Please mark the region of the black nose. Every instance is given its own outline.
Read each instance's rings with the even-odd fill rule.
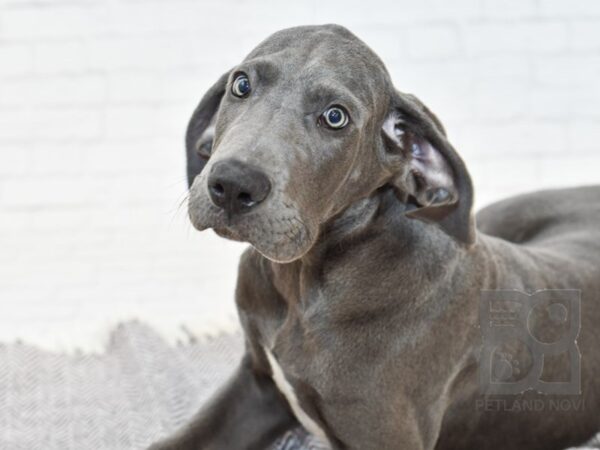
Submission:
[[[236,160],[225,160],[217,163],[213,166],[208,179],[208,187],[211,199],[215,205],[225,210],[230,215],[246,212],[263,201],[268,195],[271,189],[271,183],[264,173],[256,169],[242,163]]]

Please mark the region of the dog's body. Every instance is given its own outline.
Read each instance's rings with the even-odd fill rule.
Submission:
[[[265,348],[275,355],[305,410],[312,413],[339,448],[373,449],[560,449],[582,442],[600,428],[599,381],[600,305],[600,187],[538,193],[510,200],[481,211],[480,228],[519,242],[518,246],[480,233],[476,246],[465,252],[442,232],[432,231],[428,225],[408,219],[384,205],[377,205],[378,215],[354,233],[341,233],[347,240],[333,240],[305,261],[282,265],[272,263],[251,248],[242,259],[237,301],[250,346],[260,361]],[[545,288],[582,289],[582,325],[579,343],[582,355],[585,407],[582,411],[478,412],[476,402],[481,399],[477,375],[481,338],[478,313],[481,289],[516,289],[529,292]],[[269,374],[269,364],[263,360],[263,370]]]
[[[247,353],[237,373],[216,398],[180,434],[154,448],[191,449],[265,449],[279,433],[300,423],[338,449],[378,450],[389,449],[559,449],[584,441],[600,428],[600,325],[600,187],[550,191],[515,198],[484,209],[478,216],[479,232],[475,231],[470,214],[472,194],[466,170],[445,139],[440,123],[414,98],[397,99],[403,120],[385,104],[372,122],[384,128],[382,145],[392,154],[398,148],[418,144],[411,157],[403,153],[383,174],[374,175],[373,155],[351,151],[343,183],[334,189],[339,203],[318,204],[319,221],[305,215],[307,198],[298,199],[299,185],[293,185],[294,201],[284,201],[289,221],[301,223],[291,230],[281,231],[280,219],[272,226],[294,243],[276,245],[244,227],[253,220],[254,209],[236,220],[237,209],[214,195],[229,195],[229,186],[210,181],[221,158],[213,152],[205,170],[197,177],[207,161],[196,160],[190,149],[216,120],[215,149],[233,155],[232,129],[239,129],[240,122],[232,121],[231,105],[208,97],[197,110],[188,135],[188,167],[193,181],[190,214],[197,228],[213,227],[222,235],[250,241],[255,246],[245,253],[240,264],[236,300],[247,341]],[[478,364],[482,348],[479,312],[481,291],[498,289],[532,292],[542,289],[581,289],[581,331],[577,342],[582,355],[581,388],[584,406],[575,410],[485,411],[477,403],[488,393],[479,391]],[[295,38],[313,35],[352,42],[359,41],[340,27],[315,27],[287,31]],[[270,38],[248,60],[278,53],[278,39]],[[564,361],[546,361],[544,376],[564,372]],[[221,186],[210,198],[227,212],[227,220],[207,201],[206,182],[210,187]],[[356,126],[376,129],[355,111]],[[536,397],[532,392],[510,397],[511,401]],[[314,173],[306,171],[295,174],[307,182]],[[363,56],[369,65],[380,71],[379,62]],[[395,139],[407,133],[410,139],[399,144]],[[256,96],[268,97],[268,90],[257,90]],[[297,164],[298,157],[277,160]],[[329,166],[327,173],[334,179],[337,172]],[[315,179],[321,195],[325,184]],[[261,187],[248,188],[253,197]],[[275,199],[283,195],[276,185]],[[396,170],[412,163],[411,170]],[[257,160],[245,161],[258,168]]]

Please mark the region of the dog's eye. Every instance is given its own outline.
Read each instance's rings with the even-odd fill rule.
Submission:
[[[423,155],[423,151],[421,147],[418,143],[414,142],[411,145],[411,151],[412,155],[416,157],[420,157]]]
[[[197,144],[196,151],[200,156],[207,159],[210,157],[212,148],[212,140],[202,140]]]
[[[250,93],[251,89],[250,83],[247,74],[240,73],[233,82],[232,87],[232,93],[237,97],[241,98],[246,97]]]
[[[326,125],[330,128],[335,129],[340,129],[344,127],[348,124],[349,120],[348,114],[343,107],[339,106],[332,106],[325,111],[322,116],[322,119]]]

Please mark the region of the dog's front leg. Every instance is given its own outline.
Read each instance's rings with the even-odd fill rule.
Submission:
[[[259,373],[253,369],[250,355],[245,355],[237,371],[228,382],[189,423],[170,438],[152,445],[148,450],[265,450],[281,433],[297,424],[286,403],[269,376]]]

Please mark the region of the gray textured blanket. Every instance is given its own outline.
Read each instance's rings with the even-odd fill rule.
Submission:
[[[69,355],[50,353],[22,344],[0,345],[0,449],[87,450],[142,449],[157,439],[169,433],[187,420],[234,369],[241,355],[242,339],[240,335],[225,335],[205,341],[171,347],[151,328],[136,322],[131,322],[120,326],[113,332],[106,352],[98,355],[89,354]],[[279,450],[323,449],[300,429],[282,437],[275,447]]]
[[[69,355],[49,353],[23,344],[0,345],[0,449],[91,450],[142,449],[184,423],[217,388],[234,369],[241,356],[242,343],[240,335],[225,335],[204,341],[171,347],[151,328],[136,322],[131,322],[120,326],[113,332],[106,352],[98,355]],[[319,448],[303,431],[297,430],[282,437],[275,448],[286,450]]]

